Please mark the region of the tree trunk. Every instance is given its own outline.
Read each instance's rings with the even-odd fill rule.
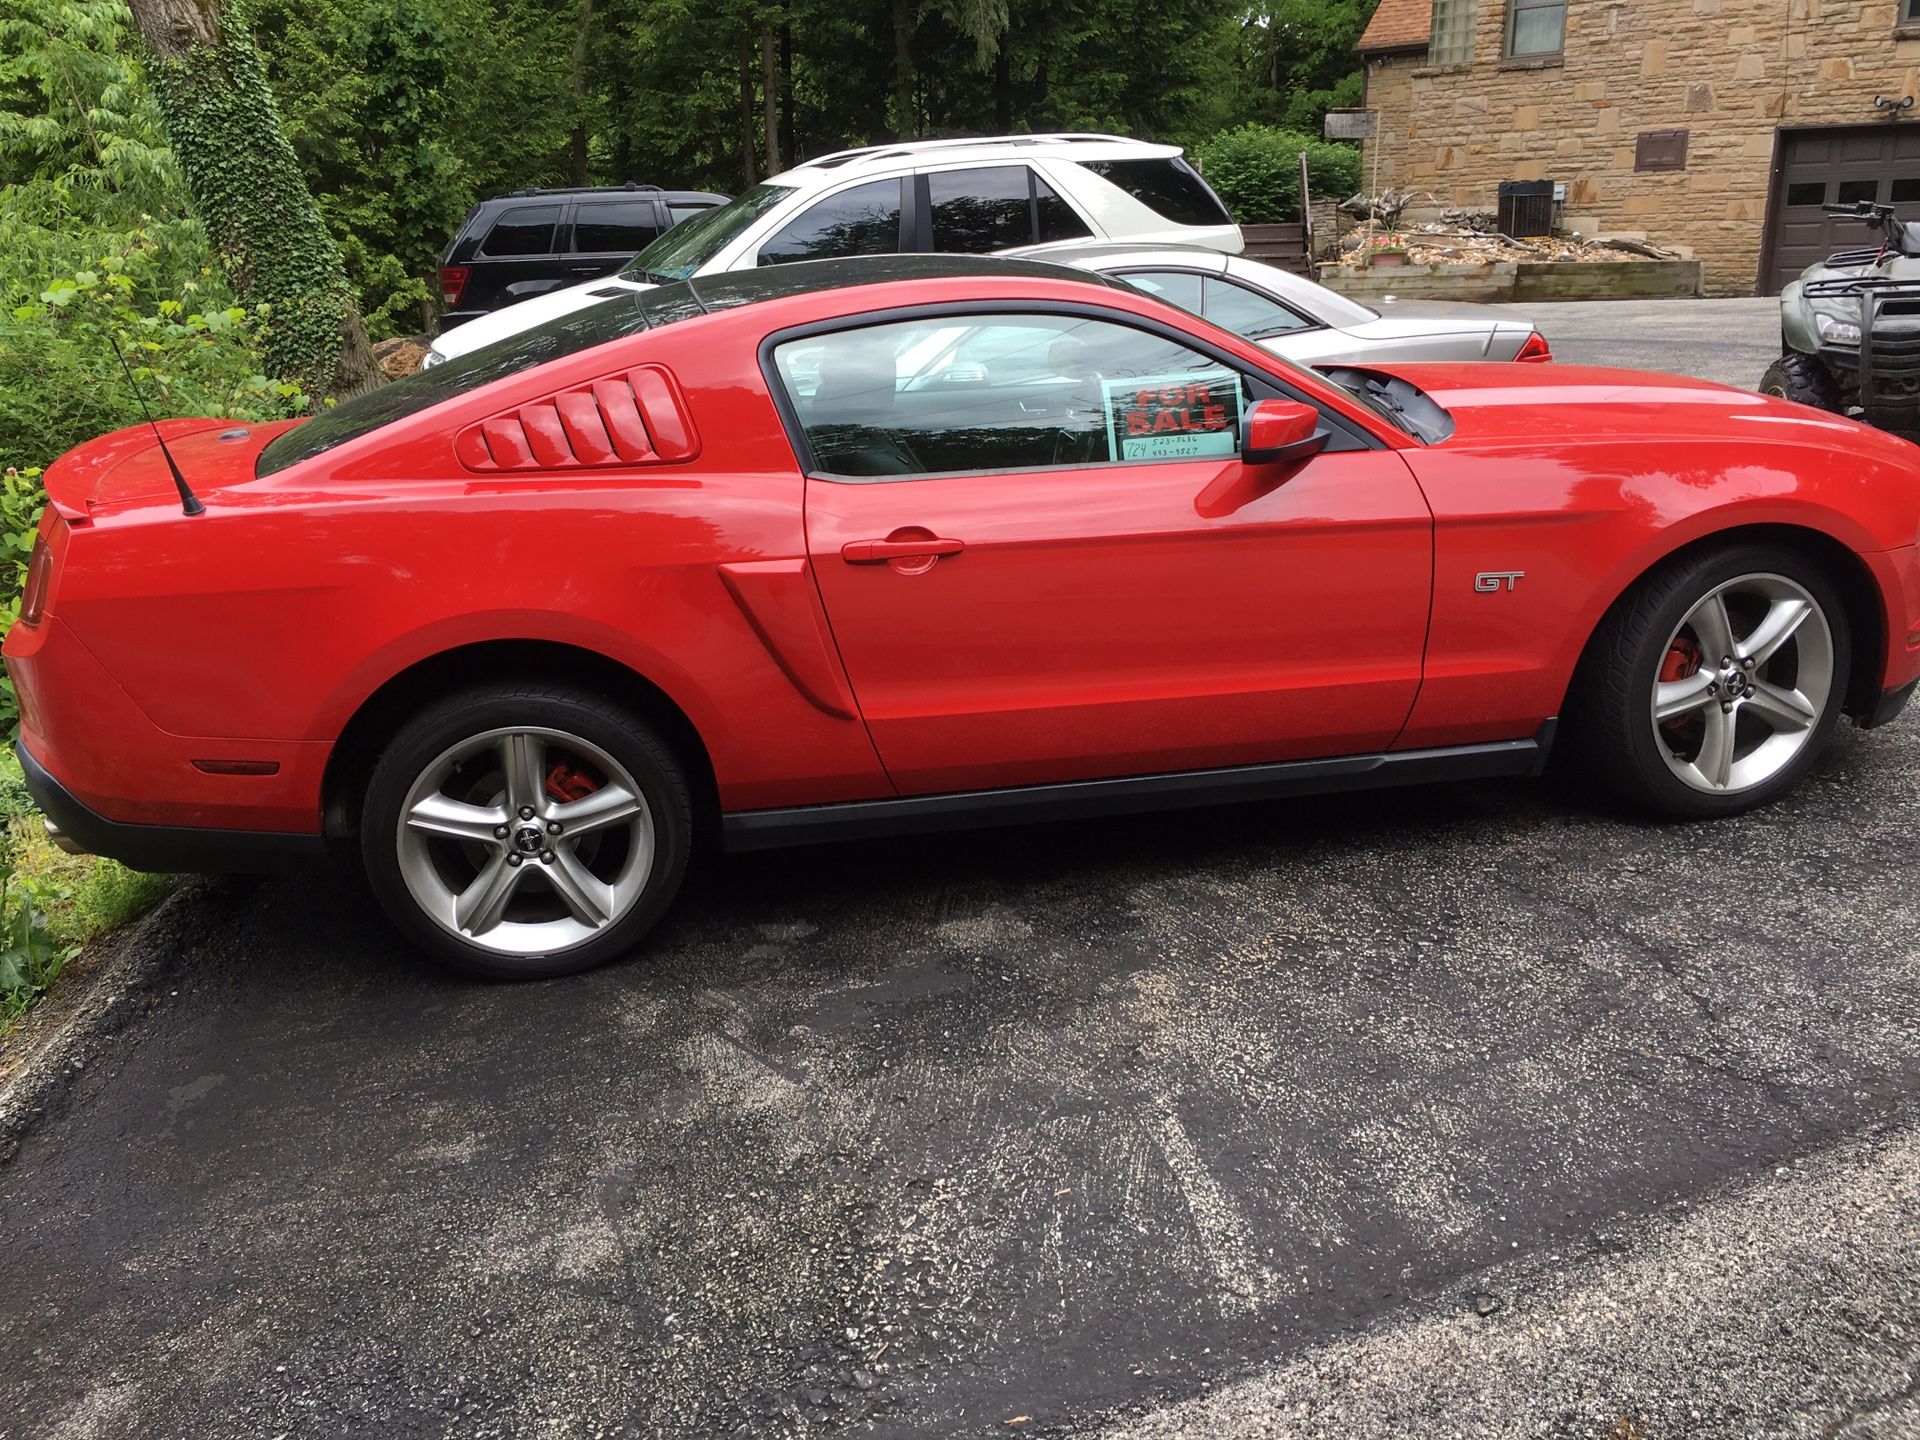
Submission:
[[[894,80],[895,126],[899,138],[910,138],[917,134],[914,111],[914,71],[911,47],[913,20],[912,0],[893,0],[892,13],[894,36]]]
[[[1007,135],[1012,129],[1012,94],[1008,37],[1003,35],[995,56],[993,91],[996,132]]]
[[[757,182],[756,165],[755,107],[754,87],[755,69],[754,43],[750,33],[743,32],[739,41],[739,75],[740,91],[738,115],[739,138],[744,184],[750,188]]]
[[[588,59],[593,13],[593,0],[579,0],[571,56],[571,77],[575,116],[570,145],[570,171],[574,185],[583,187],[589,184],[589,138],[585,108],[588,91]]]
[[[789,165],[796,162],[799,152],[795,128],[793,86],[793,37],[791,25],[783,23],[780,28],[780,128],[781,150]]]
[[[151,53],[151,78],[168,136],[219,262],[238,295],[251,305],[270,304],[270,323],[263,334],[263,361],[271,374],[300,384],[315,401],[361,394],[383,382],[346,279],[338,248],[327,230],[284,132],[259,51],[243,28],[223,26],[223,0],[128,0],[133,17]]]
[[[766,175],[772,176],[783,170],[779,133],[779,78],[775,46],[775,32],[771,23],[763,24],[760,42],[762,78],[763,119]]]

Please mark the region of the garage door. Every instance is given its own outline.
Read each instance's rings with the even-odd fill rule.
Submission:
[[[1866,127],[1840,127],[1784,132],[1784,164],[1772,208],[1771,264],[1765,279],[1766,293],[1775,293],[1807,267],[1839,249],[1875,243],[1878,237],[1858,222],[1824,216],[1821,205],[1868,200],[1894,204],[1901,219],[1920,220],[1920,125],[1884,123]]]

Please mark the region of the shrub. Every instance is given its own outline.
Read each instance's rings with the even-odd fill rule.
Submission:
[[[1358,189],[1361,181],[1361,154],[1354,146],[1315,139],[1307,133],[1248,123],[1215,136],[1198,150],[1203,174],[1241,224],[1281,223],[1300,220],[1299,154],[1305,151],[1310,189],[1318,198],[1345,199]]]

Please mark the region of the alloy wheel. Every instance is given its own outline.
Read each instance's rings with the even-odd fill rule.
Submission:
[[[1829,703],[1835,679],[1835,648],[1827,617],[1814,597],[1800,584],[1774,572],[1744,575],[1717,585],[1693,605],[1669,637],[1652,690],[1649,713],[1658,749],[1672,773],[1692,789],[1715,794],[1735,794],[1765,783],[1786,768],[1810,742]]]
[[[401,876],[412,898],[435,923],[472,945],[504,955],[547,955],[583,944],[624,918],[644,893],[656,856],[655,820],[642,790],[631,773],[601,746],[559,729],[519,727],[489,730],[464,739],[437,756],[414,781],[401,808],[396,839]]]

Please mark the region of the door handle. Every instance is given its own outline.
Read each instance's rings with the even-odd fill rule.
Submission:
[[[899,559],[915,559],[957,555],[964,550],[964,542],[956,539],[927,536],[919,538],[890,538],[849,542],[842,546],[842,559],[850,564],[877,564]]]

